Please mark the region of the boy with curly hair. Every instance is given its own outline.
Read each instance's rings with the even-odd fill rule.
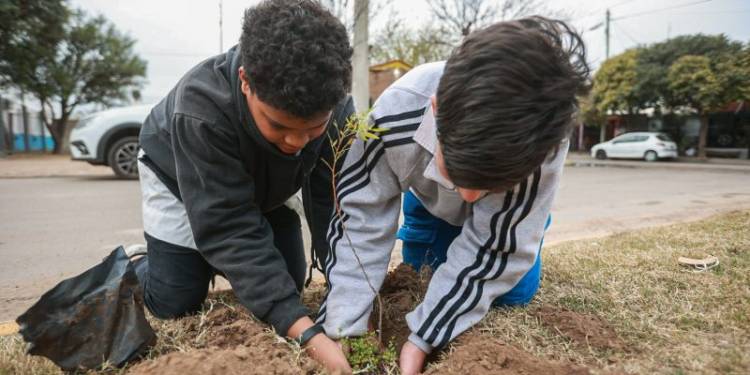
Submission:
[[[527,304],[539,285],[539,252],[567,151],[567,139],[578,110],[577,96],[586,93],[590,75],[581,38],[565,23],[536,16],[488,26],[469,35],[446,62],[426,64],[413,69],[388,88],[376,102],[370,118],[372,125],[386,129],[377,140],[356,140],[350,149],[337,182],[337,198],[344,214],[331,221],[328,238],[332,249],[325,268],[330,291],[322,304],[317,321],[333,339],[365,334],[375,298],[361,267],[378,290],[385,277],[396,236],[402,193],[406,193],[404,226],[401,231],[406,261],[414,266],[429,265],[436,268],[423,301],[405,317],[412,334],[401,349],[400,364],[403,375],[420,372],[428,352],[440,348],[481,320],[492,305]]]
[[[308,0],[267,0],[245,12],[240,45],[204,61],[189,71],[150,113],[141,130],[139,164],[147,255],[135,261],[136,272],[143,287],[146,307],[158,318],[175,318],[198,311],[206,297],[210,280],[216,272],[226,276],[240,302],[261,320],[272,325],[278,334],[302,340],[314,357],[333,369],[349,371],[341,349],[314,325],[300,299],[306,270],[299,214],[285,204],[302,186],[304,205],[318,259],[324,260],[329,249],[324,234],[332,212],[331,176],[322,160],[332,158],[327,134],[336,137],[338,129],[354,111],[350,96],[352,50],[344,26],[318,3]]]

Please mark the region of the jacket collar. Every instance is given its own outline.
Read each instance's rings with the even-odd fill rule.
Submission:
[[[431,159],[423,173],[423,177],[436,182],[445,188],[451,190],[455,190],[455,185],[441,174],[437,166],[435,155],[438,143],[436,123],[432,106],[429,105],[422,120],[414,135],[413,139],[431,155]]]

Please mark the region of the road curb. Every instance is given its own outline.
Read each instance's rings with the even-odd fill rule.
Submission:
[[[750,173],[750,167],[731,165],[697,165],[691,164],[687,165],[683,164],[674,164],[662,162],[655,163],[619,162],[604,162],[592,160],[567,160],[565,165],[571,167],[594,167],[605,168],[607,167],[633,169],[663,169],[679,171],[691,171],[714,172],[741,173]]]

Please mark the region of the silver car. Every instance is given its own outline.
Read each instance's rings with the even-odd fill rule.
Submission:
[[[594,145],[591,150],[591,156],[598,159],[619,158],[642,159],[648,161],[655,161],[660,159],[675,158],[678,156],[677,147],[674,141],[666,134],[657,132],[633,132],[623,134],[608,141]]]

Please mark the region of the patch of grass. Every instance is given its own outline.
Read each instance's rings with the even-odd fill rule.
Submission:
[[[347,355],[347,359],[355,374],[360,374],[364,373],[369,374],[396,374],[398,369],[397,358],[397,351],[394,344],[391,340],[386,347],[381,347],[378,341],[377,336],[374,332],[370,332],[365,335],[360,337],[346,338],[340,341]]]
[[[599,239],[568,242],[543,249],[543,280],[539,293],[528,309],[506,309],[492,311],[479,328],[485,334],[499,336],[504,340],[542,357],[567,360],[608,370],[616,369],[632,373],[678,374],[682,373],[737,374],[750,373],[750,212],[735,212],[698,222],[643,230]],[[577,346],[542,324],[529,312],[542,305],[559,307],[582,313],[597,315],[610,325],[624,342],[627,350],[615,352]],[[681,256],[702,257],[710,254],[717,256],[721,263],[719,267],[704,273],[695,273],[678,265],[677,258]]]
[[[542,358],[571,361],[603,373],[612,370],[636,374],[750,374],[750,212],[736,212],[697,222],[624,233],[601,239],[568,242],[543,249],[543,280],[539,293],[528,308],[493,309],[476,328],[483,335],[490,335]],[[199,315],[172,321],[150,320],[158,336],[157,344],[146,357],[153,358],[175,351],[187,351],[205,346],[208,327],[204,321],[213,308],[224,304],[241,308],[229,294],[214,294]],[[624,344],[624,350],[601,349],[574,342],[543,322],[533,312],[541,306],[570,310],[577,313],[595,315],[612,328]],[[25,355],[25,345],[18,336],[0,337],[0,374],[62,374],[49,360]],[[392,345],[382,350],[373,339],[360,341],[348,340],[354,354],[350,359],[362,372],[377,367],[396,373],[397,348]],[[677,258],[681,256],[702,257],[709,254],[720,258],[720,266],[707,272],[694,273],[677,265]],[[314,309],[324,293],[321,285],[305,292],[305,303]],[[110,374],[127,372],[127,368],[106,372]],[[302,355],[298,347],[289,349]],[[442,354],[451,355],[451,347]]]
[[[26,345],[18,334],[10,336],[0,337],[0,374],[4,375],[19,374],[42,375],[63,374],[52,362],[40,357],[33,357],[25,354]]]

